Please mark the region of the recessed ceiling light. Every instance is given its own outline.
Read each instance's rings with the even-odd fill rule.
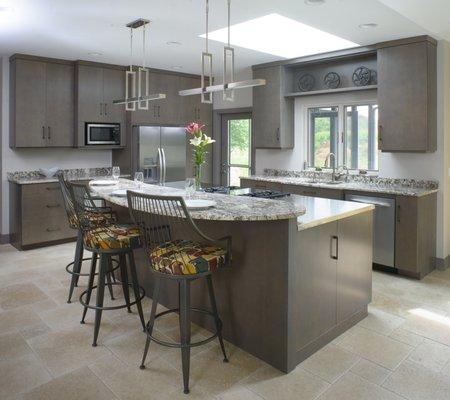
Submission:
[[[182,43],[178,41],[167,41],[166,44],[169,45],[181,45]]]
[[[101,56],[102,54],[103,53],[95,52],[89,52],[88,55],[93,56]]]
[[[360,24],[358,27],[362,29],[370,29],[375,28],[379,25],[376,23],[363,23],[365,24]]]
[[[181,70],[182,68],[182,66],[177,65],[170,67],[175,70]]]
[[[312,27],[281,15],[275,13],[236,24],[231,26],[231,44],[237,46],[286,58],[292,58],[349,48],[358,46],[358,44]],[[223,28],[209,33],[209,38],[223,43],[227,43],[227,28]],[[201,37],[205,37],[204,33]]]
[[[321,5],[325,4],[325,0],[304,0],[304,3],[307,5]]]

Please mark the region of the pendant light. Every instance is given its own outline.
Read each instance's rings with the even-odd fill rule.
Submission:
[[[183,96],[196,95],[201,94],[201,103],[212,103],[212,93],[217,92],[223,92],[223,99],[227,101],[234,101],[234,89],[239,89],[260,86],[267,84],[265,79],[254,79],[235,82],[234,79],[234,49],[230,45],[230,16],[231,0],[227,0],[228,12],[228,45],[224,47],[223,59],[223,83],[218,85],[205,86],[205,61],[208,61],[208,74],[210,85],[212,81],[212,54],[208,52],[208,45],[209,33],[208,26],[209,0],[206,0],[206,52],[202,52],[202,64],[201,87],[179,91],[179,95]]]
[[[125,74],[125,99],[115,100],[112,103],[118,105],[125,104],[126,111],[136,111],[136,103],[139,110],[148,110],[149,106],[149,101],[157,100],[166,98],[166,95],[161,93],[151,94],[149,92],[149,71],[146,67],[146,26],[150,21],[142,18],[126,24],[126,28],[130,28],[130,65]],[[135,29],[142,28],[143,52],[142,66],[139,66],[135,72],[133,64],[133,33]],[[137,83],[136,80],[136,73],[137,75]],[[137,84],[137,91],[136,88],[136,82]]]

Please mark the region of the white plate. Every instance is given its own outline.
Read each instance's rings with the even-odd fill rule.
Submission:
[[[213,207],[215,207],[217,203],[215,201],[199,199],[186,199],[185,202],[188,209],[193,210],[198,210],[205,209]]]
[[[118,182],[119,181],[111,180],[93,180],[88,183],[92,186],[112,186],[117,184]]]
[[[119,189],[112,191],[110,195],[112,196],[121,197],[126,197],[127,195],[127,189]]]

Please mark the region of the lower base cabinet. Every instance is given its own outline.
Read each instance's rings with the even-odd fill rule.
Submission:
[[[76,231],[69,227],[66,213],[60,188],[58,183],[42,183],[21,185],[10,182],[10,220],[11,244],[18,249],[23,250],[55,243],[73,240],[76,236]]]

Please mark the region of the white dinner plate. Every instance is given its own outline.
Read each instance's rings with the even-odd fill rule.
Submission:
[[[216,202],[211,200],[197,199],[186,199],[185,202],[188,209],[193,210],[200,210],[215,207],[217,203]]]
[[[111,192],[111,196],[122,197],[126,197],[127,195],[127,189],[118,189]]]
[[[93,186],[112,186],[117,184],[118,182],[119,181],[111,180],[91,180],[89,184]]]

